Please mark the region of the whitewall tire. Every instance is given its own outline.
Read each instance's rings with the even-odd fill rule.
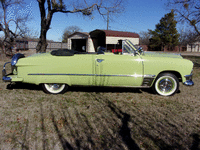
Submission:
[[[43,89],[46,93],[55,94],[61,94],[65,92],[67,90],[68,86],[65,84],[51,83],[44,83],[46,84],[42,84]]]
[[[176,93],[179,89],[179,83],[178,79],[174,74],[168,73],[163,73],[161,74],[157,77],[155,82],[154,83],[152,89],[153,87],[153,91],[160,95],[165,96],[170,96]]]

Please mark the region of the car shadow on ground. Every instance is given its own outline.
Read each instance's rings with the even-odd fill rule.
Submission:
[[[154,94],[154,93],[151,88],[139,88],[121,87],[110,87],[92,86],[73,86],[69,87],[68,91],[73,92],[86,92],[93,93],[91,92],[102,93],[141,93],[146,92],[144,93]],[[40,91],[42,90],[42,86],[40,85],[31,84],[25,83],[17,83],[13,84],[8,84],[7,87],[8,90],[19,89],[33,90]],[[180,93],[180,91],[176,92],[179,93]]]
[[[75,92],[94,92],[101,93],[99,92],[103,93],[101,92],[105,93],[108,92],[114,93],[123,92],[131,93],[129,92],[138,93],[142,93],[139,88],[127,88],[111,87],[105,87],[89,86],[71,86],[73,87],[69,87],[68,91]],[[30,84],[26,83],[17,83],[15,84],[8,84],[7,87],[8,90],[19,89],[38,90],[37,91],[43,90],[41,89],[43,88],[39,85]]]
[[[89,86],[71,86],[73,87],[69,87],[68,91],[75,92],[89,92],[104,93],[110,92],[113,93],[142,93],[139,88],[128,88],[124,87],[126,88],[118,87],[105,87]]]
[[[25,83],[17,83],[13,84],[8,84],[6,89],[11,90],[15,89],[19,89],[34,90],[38,91],[42,90],[42,87],[37,85]]]

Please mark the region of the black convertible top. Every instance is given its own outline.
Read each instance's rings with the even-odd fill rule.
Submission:
[[[72,50],[66,49],[59,49],[57,50],[53,50],[51,53],[51,55],[58,56],[73,56],[75,54],[98,54],[95,52],[88,52],[90,53],[86,52],[80,52]]]
[[[72,50],[66,49],[59,49],[57,50],[53,50],[51,53],[52,55],[57,56],[72,56],[77,52]]]

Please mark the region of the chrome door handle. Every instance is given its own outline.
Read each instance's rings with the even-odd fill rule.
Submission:
[[[105,60],[103,59],[96,59],[97,62],[100,63]]]

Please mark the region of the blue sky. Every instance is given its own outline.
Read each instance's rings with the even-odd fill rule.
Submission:
[[[125,7],[125,12],[121,14],[116,15],[110,23],[109,25],[111,30],[123,31],[134,32],[138,33],[142,31],[146,31],[149,29],[155,30],[155,26],[164,15],[170,11],[166,9],[166,5],[167,0],[126,0]],[[107,25],[105,20],[97,13],[94,14],[92,19],[88,17],[84,17],[80,14],[71,14],[55,13],[52,20],[51,24],[50,29],[47,34],[47,39],[57,41],[61,41],[63,32],[66,27],[73,25],[79,26],[83,32],[89,32],[96,29],[106,29]],[[38,4],[36,0],[25,0],[26,4],[20,12],[28,12],[32,18],[28,25],[32,30],[38,32],[39,36],[40,28],[40,14]]]

